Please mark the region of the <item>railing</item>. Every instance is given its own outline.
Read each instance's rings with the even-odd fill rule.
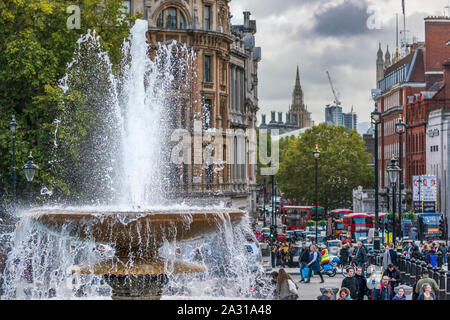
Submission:
[[[414,285],[416,277],[422,275],[423,271],[427,270],[429,274],[429,277],[435,280],[439,287],[439,292],[436,293],[439,300],[450,300],[450,272],[443,269],[442,266],[442,255],[440,254],[438,258],[438,266],[434,267],[422,260],[408,257],[401,253],[397,253],[398,267],[401,277],[401,283],[412,287]],[[374,265],[382,267],[383,263],[383,253],[377,252],[369,253],[369,262]]]

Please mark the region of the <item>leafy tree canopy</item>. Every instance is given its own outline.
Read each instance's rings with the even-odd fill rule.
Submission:
[[[315,159],[313,153],[317,144],[321,153],[318,163],[318,204],[328,210],[344,205],[349,206],[352,198],[352,189],[360,185],[364,187],[373,187],[373,168],[369,166],[371,156],[366,151],[365,143],[359,134],[354,130],[348,130],[342,126],[329,126],[324,123],[306,130],[300,137],[291,137],[284,139],[280,144],[280,165],[277,180],[281,188],[288,198],[295,199],[304,204],[313,205],[315,200]],[[348,199],[344,204],[343,199]]]
[[[81,0],[77,1],[53,0],[0,0],[0,184],[3,180],[6,189],[10,190],[12,163],[12,149],[11,134],[7,128],[13,114],[20,126],[17,133],[17,167],[19,168],[26,162],[28,153],[32,151],[36,163],[41,167],[33,183],[50,186],[57,184],[60,177],[54,175],[49,170],[54,142],[53,139],[56,126],[53,122],[62,106],[62,93],[57,81],[64,76],[67,64],[71,61],[79,37],[87,33],[88,29],[95,30],[101,39],[102,45],[108,52],[113,64],[117,64],[121,58],[121,46],[124,40],[129,34],[130,26],[139,15],[132,18],[120,11],[124,8],[122,0]],[[69,29],[66,22],[72,13],[67,13],[67,7],[77,3],[81,10],[81,29]],[[18,195],[25,187],[26,180],[22,172],[18,169]]]

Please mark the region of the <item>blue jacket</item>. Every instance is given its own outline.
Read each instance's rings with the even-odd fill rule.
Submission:
[[[424,293],[421,293],[418,298],[417,300],[424,300]],[[433,298],[433,300],[437,300],[436,299],[435,295],[431,292],[430,294]]]
[[[320,271],[320,262],[318,257],[318,253],[315,251],[311,253],[310,254],[310,262],[314,260],[314,256],[316,255],[316,260],[308,267],[311,269],[316,272]]]

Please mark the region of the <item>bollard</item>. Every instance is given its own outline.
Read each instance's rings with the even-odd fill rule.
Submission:
[[[405,275],[405,258],[403,254],[399,254],[399,262],[400,280],[400,284],[402,284],[404,283]]]
[[[408,285],[410,285],[411,271],[411,260],[409,256],[408,255],[405,259],[405,269],[404,282]]]
[[[440,272],[439,274],[440,269],[438,267],[434,267],[433,270],[433,274],[432,278],[436,281],[437,284],[439,284],[440,276]]]
[[[415,282],[416,274],[416,259],[414,258],[413,257],[410,261],[410,278],[409,282],[411,287]]]
[[[427,264],[426,270],[428,271],[429,275],[430,278],[433,279],[434,279],[434,269],[432,265],[431,264]]]
[[[442,252],[439,252],[438,255],[437,262],[437,266],[440,268],[442,268],[442,261],[443,257]]]
[[[442,300],[446,300],[445,284],[446,280],[446,271],[442,269],[440,269],[439,272],[439,283],[438,281],[439,287],[439,299]]]

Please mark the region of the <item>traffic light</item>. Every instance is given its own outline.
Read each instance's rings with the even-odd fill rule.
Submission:
[[[439,223],[439,227],[440,237],[442,239],[447,239],[446,230],[446,222],[444,218],[442,216]]]
[[[418,237],[420,241],[424,240],[425,226],[424,227],[423,217],[420,217],[419,215],[418,222]]]

